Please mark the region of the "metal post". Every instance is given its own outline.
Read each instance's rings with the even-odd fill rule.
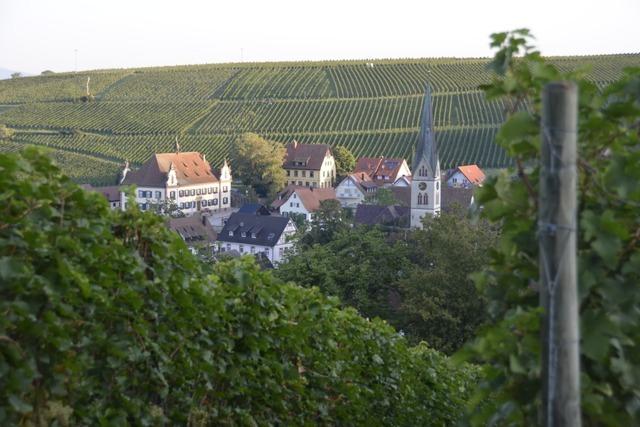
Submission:
[[[576,168],[577,112],[578,98],[576,84],[569,82],[555,82],[547,85],[543,91],[541,166],[540,177],[539,234],[541,292],[541,304],[544,310],[543,346],[543,424],[548,427],[581,427],[579,367],[579,338],[578,319],[576,238],[577,230],[577,175]]]

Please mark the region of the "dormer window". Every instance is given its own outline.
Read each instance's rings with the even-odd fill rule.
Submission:
[[[273,240],[274,236],[275,238],[275,233],[269,233],[267,237],[268,240]]]
[[[257,237],[257,233],[253,232],[251,234],[251,238],[256,239]]]
[[[229,236],[233,236],[234,235],[233,231],[229,231]]]
[[[246,237],[246,232],[241,232],[241,237],[244,237],[242,238]]]

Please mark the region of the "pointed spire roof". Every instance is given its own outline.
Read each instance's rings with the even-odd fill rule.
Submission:
[[[413,170],[416,171],[420,162],[425,159],[431,175],[433,176],[439,168],[438,148],[433,128],[432,99],[430,87],[428,83],[425,89],[425,93],[421,121],[421,126],[418,143],[413,161]]]

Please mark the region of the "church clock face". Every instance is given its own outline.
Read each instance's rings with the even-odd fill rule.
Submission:
[[[418,184],[418,186],[421,191],[424,191],[425,190],[427,186],[426,183],[422,182]]]

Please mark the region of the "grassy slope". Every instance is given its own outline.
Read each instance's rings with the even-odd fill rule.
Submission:
[[[491,78],[484,59],[444,59],[390,60],[202,65],[68,73],[0,81],[0,122],[20,130],[15,144],[35,144],[53,147],[60,161],[74,167],[86,160],[88,167],[80,174],[83,180],[103,181],[114,163],[126,159],[140,163],[153,152],[171,149],[175,135],[180,134],[183,149],[202,150],[216,164],[227,155],[235,137],[241,132],[254,131],[275,140],[287,142],[294,138],[302,141],[346,145],[357,155],[390,155],[410,158],[417,137],[423,89],[427,80],[435,91],[434,106],[442,163],[446,167],[464,163],[477,163],[486,168],[504,167],[510,161],[492,139],[503,118],[504,105],[499,102],[487,102],[477,87]],[[602,85],[616,79],[625,66],[640,66],[640,54],[582,57],[552,58],[563,69],[587,68],[590,78]],[[84,95],[88,76],[94,101],[85,103],[78,100]]]

